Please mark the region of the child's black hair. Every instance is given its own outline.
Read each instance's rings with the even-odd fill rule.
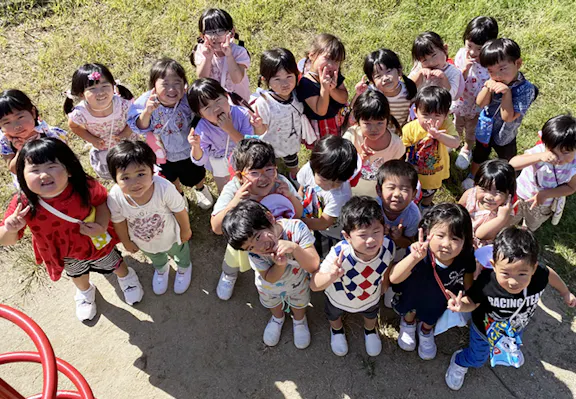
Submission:
[[[514,62],[521,58],[521,51],[519,45],[513,40],[506,38],[499,38],[485,43],[482,48],[479,57],[481,65],[486,68],[493,66],[503,61]]]
[[[498,36],[499,28],[497,22],[493,17],[477,16],[468,23],[466,27],[462,38],[463,42],[468,41],[480,46],[484,45],[488,41],[496,39]]]
[[[414,41],[412,48],[412,58],[414,62],[420,61],[427,56],[433,54],[437,49],[445,53],[448,58],[443,39],[436,32],[427,31],[418,35]]]
[[[295,74],[296,84],[299,74],[297,64],[294,55],[288,50],[284,48],[275,48],[273,49],[264,51],[261,56],[260,61],[260,77],[265,80],[268,87],[271,79],[282,69],[289,73]],[[260,87],[260,79],[258,84]]]
[[[542,129],[542,141],[546,147],[546,148],[551,150],[557,148],[567,151],[574,151],[576,148],[576,118],[570,115],[559,115],[548,120],[544,125]]]
[[[115,182],[117,182],[117,172],[124,170],[131,164],[135,164],[149,167],[153,172],[156,161],[156,156],[154,152],[144,141],[136,140],[123,140],[112,148],[109,151],[106,157],[107,164],[110,174]]]
[[[377,187],[381,188],[384,183],[388,178],[395,177],[401,178],[404,177],[408,178],[410,182],[412,190],[416,191],[418,182],[418,175],[416,170],[414,166],[402,160],[389,160],[379,167],[377,177]]]
[[[493,244],[493,261],[496,263],[501,260],[507,260],[509,264],[519,260],[527,261],[531,265],[537,265],[538,260],[539,248],[538,243],[533,233],[527,229],[515,226],[510,226],[500,231],[496,237]]]
[[[423,113],[430,114],[435,114],[448,115],[452,101],[450,93],[447,89],[437,86],[425,86],[419,90],[415,100],[415,105],[416,109]]]
[[[346,57],[345,47],[344,46],[340,39],[333,35],[326,33],[322,33],[314,37],[306,54],[308,59],[311,55],[319,56],[324,54],[329,59],[333,61],[343,63]]]
[[[148,84],[148,89],[150,90],[154,88],[155,84],[158,79],[163,79],[167,76],[169,72],[173,72],[179,77],[183,80],[184,84],[188,83],[185,70],[182,65],[173,59],[166,57],[155,61],[152,66],[150,72]]]
[[[236,93],[230,92],[223,88],[219,82],[211,78],[199,78],[192,83],[189,88],[187,93],[187,97],[190,108],[196,115],[200,115],[200,110],[207,106],[209,102],[218,99],[220,96],[229,97],[235,105],[242,105],[250,109],[249,104]]]
[[[70,92],[72,96],[78,97],[82,96],[86,89],[99,83],[100,79],[90,79],[94,73],[97,73],[113,86],[116,86],[119,95],[124,98],[130,100],[135,96],[123,85],[116,84],[113,75],[107,67],[99,63],[90,63],[82,66],[75,71],[72,77],[72,82]],[[67,114],[71,113],[74,107],[74,102],[72,98],[67,97],[63,105],[64,113]]]
[[[0,95],[0,119],[1,119],[8,115],[21,111],[29,111],[35,118],[35,125],[38,125],[38,111],[36,106],[32,102],[30,98],[22,91],[14,89],[4,90]]]
[[[58,162],[62,164],[69,174],[68,181],[74,191],[80,196],[82,204],[86,207],[90,207],[89,182],[95,180],[86,174],[79,160],[72,150],[62,140],[55,138],[40,138],[28,142],[21,148],[16,164],[16,174],[20,188],[29,201],[31,217],[34,217],[38,206],[39,196],[30,190],[25,179],[24,172],[26,163],[35,164],[37,165],[49,162]]]
[[[380,222],[384,228],[385,222],[383,215],[382,208],[374,198],[367,196],[354,196],[342,207],[339,219],[339,223],[347,234],[354,230],[370,226],[375,221]]]
[[[370,82],[374,84],[374,78],[375,70],[377,65],[385,69],[397,69],[403,72],[403,68],[400,59],[396,53],[389,49],[381,48],[367,55],[364,61],[363,69],[364,73]],[[406,87],[407,93],[406,99],[410,100],[414,98],[417,92],[416,84],[404,74],[402,74],[402,79]]]
[[[269,218],[271,214],[267,208],[258,202],[253,200],[243,200],[235,207],[227,212],[222,222],[222,228],[223,234],[227,242],[233,249],[242,250],[243,245],[260,230],[271,228],[273,225]]]
[[[359,122],[362,120],[368,121],[369,120],[385,120],[392,124],[396,130],[396,132],[401,132],[401,127],[398,122],[390,112],[390,109],[388,101],[385,95],[379,91],[370,89],[358,96],[353,106],[352,111],[355,119]]]
[[[479,169],[474,178],[475,185],[489,191],[492,189],[492,185],[494,185],[498,191],[514,196],[516,192],[516,176],[514,168],[505,160],[501,159],[494,159],[483,162],[480,166]]]
[[[262,140],[253,138],[242,139],[233,150],[232,157],[232,163],[237,172],[241,172],[247,169],[261,169],[268,166],[275,165],[275,155],[273,147],[268,143]]]
[[[327,180],[344,182],[350,179],[354,174],[357,164],[357,152],[352,142],[339,136],[327,135],[316,143],[312,151],[310,159],[310,165],[312,172]]]

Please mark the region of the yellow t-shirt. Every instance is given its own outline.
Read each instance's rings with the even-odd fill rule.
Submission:
[[[422,128],[416,119],[403,127],[402,132],[402,141],[406,147],[407,161],[415,166],[417,170],[419,179],[423,189],[428,190],[441,188],[443,180],[449,177],[450,173],[450,160],[446,146],[435,139],[426,139],[428,133]],[[446,130],[446,134],[453,136],[457,136],[457,132],[450,118],[446,118],[439,130]]]

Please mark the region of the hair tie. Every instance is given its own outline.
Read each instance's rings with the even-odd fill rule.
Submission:
[[[72,91],[68,90],[62,93],[69,99],[74,101],[74,97],[71,92]]]
[[[260,136],[256,135],[246,135],[245,134],[244,139],[255,139],[260,140]]]
[[[117,87],[117,85],[121,85],[122,84],[121,80],[117,79],[114,81],[115,86],[116,85]]]

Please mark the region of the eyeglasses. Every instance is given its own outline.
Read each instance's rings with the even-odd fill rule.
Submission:
[[[204,35],[214,37],[221,37],[227,34],[230,31],[223,29],[217,29],[215,30],[208,30],[204,32]]]
[[[273,178],[276,176],[277,168],[275,167],[266,167],[268,168],[260,169],[252,169],[246,172],[243,171],[241,174],[246,177],[250,180],[255,180],[259,179],[262,175],[264,175],[268,177]]]

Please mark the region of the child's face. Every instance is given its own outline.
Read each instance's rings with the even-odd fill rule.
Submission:
[[[31,112],[26,110],[21,110],[4,116],[0,121],[0,128],[8,140],[19,151],[27,141],[37,136],[37,132],[35,131],[36,111]]]
[[[207,30],[203,32],[201,36],[203,40],[211,45],[214,51],[222,51],[222,45],[225,41],[228,34],[232,42],[235,32],[233,28],[231,31],[223,29],[216,29],[214,30]]]
[[[517,79],[518,72],[522,64],[522,60],[520,59],[515,61],[503,60],[494,65],[488,67],[487,69],[492,80],[508,85],[512,82]]]
[[[444,49],[435,48],[433,53],[425,56],[419,60],[423,68],[434,69],[443,69],[445,66],[447,61],[447,57],[446,53]]]
[[[86,88],[83,93],[83,98],[93,110],[102,110],[108,108],[112,102],[114,93],[114,88],[113,84],[109,82],[102,76],[98,83],[92,86]]]
[[[150,190],[153,190],[153,170],[148,166],[143,164],[131,163],[124,169],[118,169],[116,175],[116,182],[124,194],[133,198],[140,198],[145,197],[150,194]]]
[[[325,70],[329,76],[333,76],[334,72],[338,72],[340,67],[340,62],[331,59],[325,54],[321,54],[317,55],[311,55],[310,58],[312,62],[311,71],[319,73],[325,68]]]
[[[430,113],[424,112],[417,108],[416,113],[417,119],[421,127],[428,132],[432,128],[438,126],[438,128],[443,124],[447,116],[446,114]]]
[[[342,233],[344,237],[352,246],[356,255],[365,260],[373,259],[378,253],[383,244],[384,234],[384,226],[379,221],[375,220],[369,225],[360,227],[350,231],[350,235],[343,231]]]
[[[479,62],[480,50],[481,52],[482,45],[479,45],[471,41],[467,40],[465,40],[465,44],[466,56],[469,59],[471,59],[477,62]]]
[[[378,120],[370,119],[368,120],[360,120],[359,123],[360,128],[363,138],[368,140],[375,141],[382,138],[387,134],[389,134],[387,128],[387,120]]]
[[[58,161],[54,162],[48,162],[40,164],[32,164],[26,161],[24,169],[24,177],[27,185],[32,192],[43,198],[51,198],[56,196],[63,192],[68,183],[68,179],[70,176],[65,166]]]
[[[376,88],[382,92],[388,92],[397,88],[402,73],[400,69],[393,68],[388,68],[384,65],[379,64],[375,64],[372,79]]]
[[[432,239],[430,240],[429,247],[436,259],[447,266],[451,264],[454,259],[459,255],[463,247],[464,243],[464,239],[452,235],[449,226],[446,224],[435,224],[428,234],[429,237],[433,235]]]
[[[230,105],[226,96],[220,96],[214,100],[209,100],[207,104],[204,107],[200,109],[200,116],[212,123],[212,124],[217,125],[219,124],[219,118],[223,116],[229,116],[231,111]]]
[[[252,237],[245,242],[242,247],[243,250],[257,254],[265,255],[269,255],[275,253],[278,243],[278,238],[274,230],[274,223],[271,228],[263,229],[256,232],[253,237]]]
[[[522,292],[530,283],[532,275],[535,273],[537,265],[534,265],[523,259],[515,260],[510,263],[508,259],[503,259],[501,258],[495,261],[491,260],[497,281],[501,287],[511,294],[517,294]]]
[[[566,164],[571,162],[575,160],[576,154],[576,149],[574,150],[567,150],[563,148],[557,147],[549,151],[551,151],[557,158],[558,160],[558,165],[561,165]]]
[[[185,81],[173,71],[168,71],[164,78],[157,79],[154,86],[159,100],[160,100],[161,104],[167,107],[173,107],[181,100],[185,93]]]
[[[494,183],[489,190],[477,185],[476,194],[476,200],[481,207],[486,210],[493,211],[497,210],[501,206],[508,200],[509,193],[498,191]]]
[[[410,179],[408,177],[400,176],[391,176],[385,179],[381,187],[380,194],[383,206],[385,212],[397,213],[403,211],[413,200],[416,193],[412,186]]]
[[[340,188],[344,182],[340,181],[336,180],[338,181],[329,180],[323,177],[316,173],[314,173],[314,176],[315,182],[322,190],[327,191]]]
[[[277,169],[275,165],[269,165],[261,169],[251,169],[245,168],[241,174],[241,182],[250,181],[251,185],[249,189],[250,194],[256,197],[263,197],[270,194],[274,186],[277,176]]]
[[[271,77],[268,83],[269,88],[273,91],[280,96],[284,98],[288,98],[296,86],[297,78],[295,74],[288,72],[283,69],[279,69],[273,77]]]

